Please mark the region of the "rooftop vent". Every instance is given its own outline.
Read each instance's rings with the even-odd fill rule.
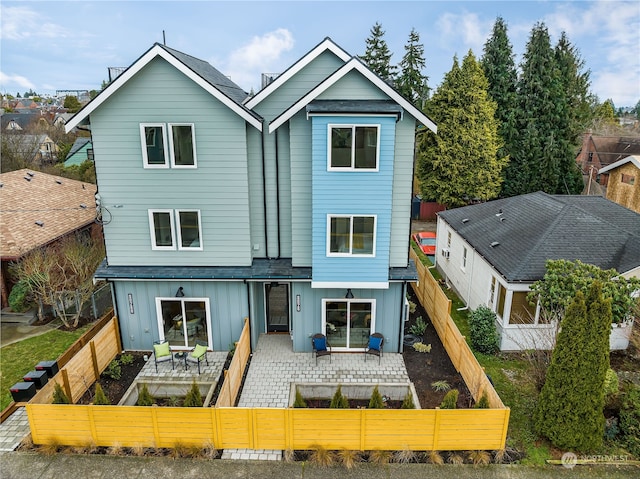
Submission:
[[[55,181],[56,183],[61,185],[62,183],[62,181],[57,179]]]
[[[30,177],[34,177],[35,175],[35,173],[31,172],[27,172],[27,175]]]
[[[469,222],[469,219],[468,218],[464,218],[463,220],[462,218],[462,222],[463,224]]]
[[[496,241],[495,241],[491,243],[490,246],[491,248],[498,247],[496,246],[500,245],[500,243]]]
[[[81,205],[80,203],[80,208],[85,209],[87,208],[87,205],[83,203]]]
[[[24,176],[23,178],[28,181],[31,181],[31,177],[27,176]]]
[[[507,218],[501,217],[498,219],[502,222],[504,222],[506,219]]]
[[[44,222],[40,220],[36,220],[38,221],[35,221],[35,224],[41,227],[45,226],[44,225]]]

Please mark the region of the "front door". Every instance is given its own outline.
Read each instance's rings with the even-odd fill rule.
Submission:
[[[267,325],[267,332],[289,332],[289,284],[273,282],[265,285],[265,297]]]

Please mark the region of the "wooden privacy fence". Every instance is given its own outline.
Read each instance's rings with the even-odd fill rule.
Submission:
[[[313,449],[319,447],[330,449],[375,450],[493,450],[503,448],[508,424],[508,410],[476,409],[444,410],[305,409],[247,408],[195,408],[29,404],[27,408],[33,442],[37,444],[60,444],[80,446],[164,447],[213,445],[219,449],[231,448],[250,449]]]
[[[412,283],[412,287],[430,318],[455,368],[462,376],[474,399],[478,401],[483,393],[487,394],[491,408],[500,409],[505,409],[503,402],[488,379],[484,370],[478,362],[466,341],[450,316],[451,308],[451,303],[425,265],[420,260],[412,249],[411,256],[416,264],[419,279],[419,283]]]
[[[217,407],[230,407],[234,406],[241,386],[244,373],[251,352],[249,319],[245,317],[244,322],[244,326],[239,339],[236,343],[234,355],[228,370],[224,370],[224,378],[222,386],[215,405]]]
[[[59,363],[60,371],[45,384],[29,402],[33,404],[46,404],[51,402],[55,383],[59,383],[71,401],[75,402],[83,396],[86,391],[100,376],[110,363],[121,351],[120,337],[117,318],[113,316],[109,319],[105,317],[99,321],[100,328],[90,340],[81,338],[62,355]],[[73,355],[69,356],[69,351],[76,351]]]

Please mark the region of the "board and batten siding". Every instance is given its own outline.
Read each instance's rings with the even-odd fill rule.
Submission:
[[[98,187],[102,203],[106,209],[104,231],[109,265],[251,265],[246,123],[243,119],[162,59],[156,58],[125,84],[91,115]],[[190,123],[194,124],[197,169],[143,169],[140,123]],[[148,209],[199,209],[201,214],[203,251],[152,251]]]
[[[391,216],[395,131],[395,117],[357,116],[313,116],[312,121],[312,146],[313,168],[312,205],[313,229],[313,282],[365,282],[387,283],[389,274],[389,255],[391,231]],[[379,134],[378,171],[327,171],[328,124],[351,124],[380,125]],[[327,215],[337,215],[344,214],[376,217],[374,257],[327,257]]]
[[[311,125],[304,112],[300,112],[291,118],[289,122],[291,161],[291,210],[292,232],[292,266],[308,267],[312,265],[312,180]]]
[[[173,298],[178,288],[183,286],[186,300],[190,297],[199,298],[209,298],[211,316],[210,321],[212,344],[214,350],[228,350],[230,345],[236,341],[242,331],[243,319],[249,315],[247,293],[247,286],[242,282],[213,281],[113,281],[123,345],[124,350],[152,350],[154,341],[159,340],[159,333],[155,298]],[[133,314],[128,303],[128,294],[132,294],[133,306]]]

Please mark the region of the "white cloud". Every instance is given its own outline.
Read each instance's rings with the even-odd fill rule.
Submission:
[[[46,39],[71,37],[71,33],[63,26],[54,23],[48,22],[46,17],[40,14],[28,7],[3,7],[0,23],[1,27],[0,38],[4,40],[24,40],[30,38],[46,38]]]
[[[11,91],[16,88],[23,89],[35,89],[35,85],[29,80],[26,77],[18,75],[10,75],[3,73],[5,72],[0,71],[0,91],[6,92],[7,91]]]
[[[286,29],[281,28],[260,36],[253,37],[249,43],[233,51],[226,62],[224,73],[230,76],[232,80],[247,90],[251,88],[259,89],[260,73],[277,72],[283,65],[281,58],[284,53],[293,49],[294,41],[292,33]]]
[[[440,41],[449,48],[452,44],[458,46],[462,49],[456,52],[460,60],[464,57],[469,49],[472,49],[477,59],[481,56],[484,44],[489,36],[495,19],[483,21],[479,18],[478,14],[465,11],[463,14],[446,13],[441,16],[436,23],[441,31]]]

